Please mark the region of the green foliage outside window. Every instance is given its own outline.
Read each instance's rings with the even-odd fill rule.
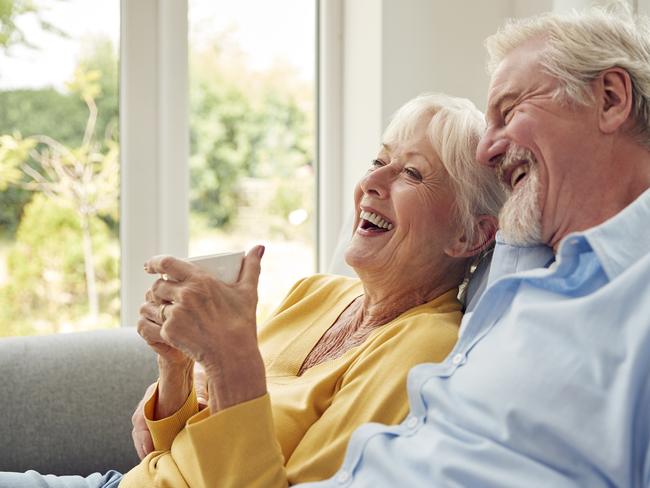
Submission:
[[[78,328],[80,317],[87,317],[88,306],[84,276],[84,256],[80,242],[81,230],[78,217],[73,209],[53,204],[49,198],[37,193],[25,209],[15,242],[8,254],[7,265],[11,280],[0,292],[0,335],[19,335],[56,332]],[[96,277],[99,286],[100,314],[82,325],[85,330],[115,325],[114,317],[119,314],[118,245],[106,224],[100,218],[92,219],[91,229]]]
[[[311,214],[313,207],[310,195],[303,195],[301,188],[313,181],[313,152],[314,124],[310,115],[313,111],[313,87],[308,83],[296,81],[296,75],[288,68],[278,68],[259,73],[254,71],[237,61],[237,50],[230,47],[227,37],[223,36],[205,50],[193,53],[190,60],[191,98],[191,207],[194,212],[204,218],[208,225],[227,229],[236,224],[239,208],[252,205],[251,199],[271,200],[278,187],[288,180],[292,182],[291,192],[301,196],[295,204],[300,208],[304,208]],[[241,184],[248,179],[266,179],[269,184],[263,190],[265,195],[250,195]],[[310,232],[310,224],[306,223],[294,232],[305,238]],[[277,226],[266,226],[267,221],[260,221],[258,229],[263,234]],[[305,177],[301,178],[303,168],[311,169]]]
[[[41,29],[62,36],[67,35],[43,17],[42,13],[43,5],[38,3],[34,0],[0,0],[0,47],[8,51],[12,46],[19,45],[30,47],[34,47],[16,21],[21,16],[29,15]]]
[[[118,92],[118,70],[113,47],[108,40],[96,42],[81,60],[67,92],[62,93],[53,89],[0,91],[0,260],[5,260],[8,279],[0,287],[0,336],[86,329],[119,325],[119,271],[118,210],[119,168],[117,156]],[[310,83],[297,81],[290,69],[278,68],[261,72],[248,69],[225,40],[218,38],[211,48],[191,55],[191,185],[190,206],[207,230],[215,227],[227,230],[250,224],[250,218],[240,214],[248,208],[248,214],[264,209],[247,233],[267,236],[271,234],[285,238],[310,238],[314,196],[308,189],[313,183],[313,95]],[[87,168],[86,180],[71,172],[66,183],[48,169],[47,158],[64,159],[63,167]],[[85,203],[64,191],[65,184],[77,184],[87,193],[95,192]],[[0,16],[5,2],[0,0]]]

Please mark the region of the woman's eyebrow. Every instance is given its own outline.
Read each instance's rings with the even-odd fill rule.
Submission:
[[[405,155],[408,156],[420,156],[426,159],[426,156],[422,153],[416,150],[411,150],[413,151],[409,151],[405,152]]]
[[[407,157],[419,157],[423,159],[428,162],[430,162],[428,157],[424,154],[418,151],[414,151],[407,151],[404,155]]]
[[[404,157],[409,157],[418,156],[422,158],[426,161],[429,162],[429,160],[426,155],[416,150],[411,150],[413,151],[408,151],[404,153]],[[391,144],[382,141],[381,146],[383,151],[385,151],[390,154],[392,153],[392,148]]]

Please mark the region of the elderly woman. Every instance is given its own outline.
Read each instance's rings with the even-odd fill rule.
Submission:
[[[139,332],[159,355],[160,379],[143,407],[155,449],[121,479],[120,487],[168,486],[173,487],[274,487],[330,477],[339,466],[352,431],[365,422],[399,423],[408,413],[405,382],[409,368],[419,363],[443,360],[454,345],[461,316],[458,290],[476,256],[492,243],[503,194],[492,173],[479,167],[474,160],[476,145],[484,127],[482,114],[468,101],[435,94],[418,97],[400,108],[385,131],[380,151],[353,192],[356,214],[354,232],[344,257],[360,279],[315,275],[298,282],[259,333],[256,322],[257,286],[264,247],[254,247],[245,257],[238,282],[227,286],[187,262],[167,256],[154,257],[144,265],[147,271],[169,277],[155,281],[140,312]],[[209,395],[207,408],[199,411],[191,373],[196,362],[204,368]]]

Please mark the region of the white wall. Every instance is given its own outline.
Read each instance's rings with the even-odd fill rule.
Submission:
[[[634,3],[638,13],[646,15],[650,15],[650,0],[631,0],[635,2]]]
[[[480,2],[467,0],[452,2],[441,0],[417,0],[406,2],[410,8],[403,8],[402,3],[388,0],[385,3],[383,80],[385,85],[386,109],[383,125],[387,125],[391,113],[413,96],[426,91],[441,91],[456,96],[468,97],[481,108],[484,104],[488,80],[485,70],[483,40],[496,29],[506,15],[511,15],[511,1]]]

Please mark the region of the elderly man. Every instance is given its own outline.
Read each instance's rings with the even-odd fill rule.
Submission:
[[[478,149],[478,160],[498,171],[511,196],[500,217],[502,227],[486,291],[463,321],[459,342],[443,364],[421,364],[411,370],[408,380],[410,414],[400,426],[365,425],[351,439],[343,466],[333,479],[312,486],[558,487],[650,487],[650,79],[650,23],[624,12],[594,10],[574,15],[545,15],[509,24],[487,41],[492,75],[487,114],[488,127]]]

